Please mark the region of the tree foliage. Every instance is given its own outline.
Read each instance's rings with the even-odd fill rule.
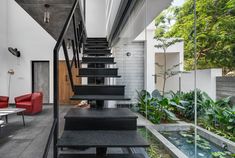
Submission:
[[[197,14],[196,28],[197,34],[196,38],[197,42],[197,65],[199,69],[210,68],[223,68],[223,72],[226,73],[235,69],[235,0],[197,0],[196,14]],[[176,7],[170,7],[156,18],[156,36],[169,37],[174,37],[183,38],[185,43],[185,67],[187,71],[193,69],[194,55],[194,43],[193,39],[194,29],[194,13],[193,0],[186,0],[183,6],[178,8]],[[168,21],[174,21],[174,25],[170,25],[166,26],[171,23]]]

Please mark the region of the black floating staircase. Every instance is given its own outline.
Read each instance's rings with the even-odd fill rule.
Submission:
[[[106,38],[87,38],[84,20],[84,16],[79,6],[81,1],[75,0],[69,15],[61,32],[53,52],[54,94],[53,116],[54,120],[46,146],[43,154],[43,158],[47,158],[51,142],[53,139],[53,158],[126,158],[145,158],[142,154],[131,153],[115,154],[107,154],[107,148],[119,148],[148,147],[149,145],[139,134],[137,131],[137,116],[130,110],[126,108],[105,108],[104,104],[106,100],[131,100],[125,96],[125,85],[106,85],[106,79],[119,77],[117,68],[109,68],[109,66],[115,64],[113,57]],[[74,94],[71,98],[73,100],[86,100],[92,105],[90,109],[75,108],[71,108],[64,117],[65,121],[64,131],[59,138],[59,127],[60,123],[59,110],[59,80],[58,76],[59,70],[59,56],[60,48],[63,48],[70,83]],[[67,34],[71,24],[72,25],[74,37],[69,37],[72,39],[73,57],[72,62],[70,62],[66,42]],[[87,78],[87,84],[83,85],[74,85],[73,76],[75,75]],[[76,149],[92,148],[96,148],[96,153],[92,153],[82,154],[79,150],[73,154],[69,148]],[[79,74],[73,74],[72,67],[79,68]],[[81,54],[83,49],[83,54],[82,61],[80,62],[79,54]],[[80,17],[75,17],[76,10]],[[76,22],[78,19],[79,23]]]
[[[111,55],[106,38],[88,38],[86,41],[85,52],[82,63],[87,65],[87,68],[80,68],[78,77],[88,77],[88,85],[74,85],[74,95],[70,99],[77,100],[81,100],[96,101],[96,108],[86,109],[73,108],[65,115],[65,125],[64,132],[58,142],[58,147],[76,148],[81,147],[96,147],[96,155],[81,155],[78,157],[90,158],[94,157],[121,158],[141,158],[144,156],[140,154],[131,154],[107,155],[106,152],[109,147],[123,148],[140,147],[149,147],[146,141],[137,133],[137,116],[130,110],[126,108],[104,108],[104,100],[129,100],[129,98],[125,97],[125,85],[105,85],[105,78],[112,77],[118,77],[118,68],[107,68],[107,64],[114,64],[114,57],[108,57]],[[61,155],[60,158],[75,157],[79,155],[69,154],[71,155]],[[102,54],[101,52],[106,52],[106,54]]]

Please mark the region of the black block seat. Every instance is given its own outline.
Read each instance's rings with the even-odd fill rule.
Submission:
[[[125,87],[124,85],[100,85],[91,84],[87,85],[76,85],[74,89],[75,91],[73,92],[77,95],[124,95]]]
[[[102,158],[145,158],[142,154],[110,154],[106,155],[102,156],[103,157]],[[60,153],[59,158],[101,158],[102,157],[98,156],[93,154],[61,154]]]
[[[126,97],[127,96],[119,95],[75,95],[73,96],[69,99],[74,100],[111,100],[116,101],[114,100],[127,101],[131,99]]]
[[[106,108],[101,110],[93,109],[87,109],[71,108],[65,116],[65,130],[136,130],[137,124],[137,116],[127,108],[110,108],[112,109]]]
[[[116,119],[121,118],[136,118],[137,120],[137,115],[133,113],[130,109],[126,108],[105,108],[101,110],[93,109],[85,109],[75,108],[71,108],[65,116],[65,118],[105,118],[109,119],[116,118]]]

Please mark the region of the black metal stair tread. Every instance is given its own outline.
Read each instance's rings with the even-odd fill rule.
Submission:
[[[77,75],[77,77],[91,77],[95,78],[93,77],[97,78],[101,77],[104,78],[102,77],[107,78],[121,78],[121,76],[119,75]]]
[[[101,88],[106,87],[125,87],[125,85],[111,85],[97,84],[89,84],[85,85],[75,85],[75,87],[103,87]]]
[[[95,43],[100,43],[98,44],[103,43],[108,44],[108,42],[104,40],[99,40],[101,41],[97,40],[99,41],[95,40],[87,40],[87,42],[86,40],[84,44]]]
[[[70,98],[72,100],[130,100],[130,98],[128,98],[122,95],[75,95]]]
[[[99,49],[91,48],[93,49],[89,48],[86,48],[83,50],[88,51],[112,51],[108,48],[109,49]]]
[[[93,45],[89,44],[91,45],[87,45],[86,44],[85,49],[106,49],[107,51],[108,47],[109,46],[101,45]]]
[[[102,56],[100,55],[106,56],[104,55],[110,56],[113,54],[109,52],[84,52],[83,55],[98,56],[96,55]]]
[[[95,70],[103,69],[108,70],[119,69],[117,68],[80,68],[80,70],[83,69],[97,69]]]
[[[111,56],[112,54],[113,53],[105,52],[84,52],[83,54],[87,56]]]
[[[107,59],[111,58],[115,58],[113,57],[81,57],[84,58],[106,58],[104,59],[109,58]]]
[[[141,154],[108,154],[104,156],[102,156],[102,158],[145,158],[145,157]],[[59,158],[101,158],[100,156],[98,156],[94,154],[61,154],[60,153]]]
[[[101,62],[93,61],[94,62],[90,61],[91,62],[82,61],[81,64],[116,64],[116,62],[112,62],[106,61],[108,62],[103,61],[105,62]]]
[[[106,37],[88,37],[87,40],[107,40]]]
[[[130,110],[131,109],[125,108],[105,108],[101,110],[99,109],[87,109],[75,108],[71,108],[67,113],[65,116],[65,118],[83,118],[103,119],[111,119],[116,118],[114,119],[127,118],[132,118],[137,119],[137,115]]]
[[[117,130],[113,131],[107,130],[81,130],[75,131],[65,130],[62,135],[58,142],[57,146],[60,147],[148,147],[149,145],[140,135],[136,130],[125,130],[127,131],[121,130]]]
[[[98,44],[103,45],[108,45],[108,42],[104,41],[100,41],[90,40],[91,41],[86,41],[85,45],[86,44],[90,44],[95,45],[95,44],[100,45]]]

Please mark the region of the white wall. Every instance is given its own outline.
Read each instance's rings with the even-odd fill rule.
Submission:
[[[90,37],[106,37],[106,0],[86,0],[86,22],[87,36]]]
[[[30,93],[32,90],[32,79],[31,64],[33,60],[38,60],[36,61],[45,60],[50,61],[50,103],[54,102],[53,101],[53,63],[53,49],[55,45],[56,41],[25,11],[13,0],[8,0],[6,8],[8,9],[7,22],[7,33],[3,39],[7,39],[7,46],[2,49],[1,52],[0,64],[4,64],[6,69],[0,72],[6,73],[10,69],[14,69],[15,73],[12,77],[11,83],[11,87],[10,102],[14,104],[14,97],[27,93]],[[18,48],[21,52],[21,57],[17,58],[8,52],[7,47],[8,47]],[[8,76],[5,75],[4,77],[0,77],[0,81],[3,86],[1,86],[0,91],[7,92],[9,88],[4,88],[5,85],[8,85]],[[60,55],[60,60],[64,59],[61,50]],[[2,53],[4,53],[5,58],[2,58]]]
[[[171,90],[175,92],[179,90],[179,84],[178,79],[179,81],[179,75],[175,75],[167,79],[166,82],[165,90],[166,92]],[[166,58],[167,62],[166,67],[167,69],[172,68],[173,65],[176,65],[180,63],[179,54],[179,52],[175,53],[166,53]],[[155,60],[158,64],[163,65],[164,65],[164,54],[162,53],[156,53],[155,56]],[[164,83],[163,77],[158,77],[157,80],[155,88],[161,91],[162,91],[163,87],[163,81]],[[163,71],[160,67],[156,66],[155,67],[155,74],[158,74]],[[173,71],[180,71],[180,67],[177,67],[172,70]]]
[[[197,70],[196,78],[196,82],[197,84],[196,88],[201,90],[207,93],[212,99],[216,99],[216,77],[218,76],[222,76],[222,69],[207,69],[203,70]],[[191,72],[183,74],[182,75],[182,79],[181,88],[183,92],[187,92],[191,90],[194,90],[194,77],[195,79],[194,71],[191,71]]]
[[[159,42],[154,39],[155,33],[154,35],[155,29],[154,20],[144,31],[135,38],[135,41],[144,41],[145,43],[145,54],[144,61],[145,59],[144,70],[144,87],[147,91],[151,92],[156,88],[154,75],[156,74],[155,69],[155,56],[158,52],[159,54],[163,53],[163,50],[160,48],[156,48],[155,45]],[[183,71],[183,64],[184,58],[183,54],[184,50],[184,44],[183,42],[179,42],[174,45],[170,46],[167,50],[167,53],[171,54],[172,53],[176,53],[175,56],[176,54],[175,58],[170,59],[175,61],[170,65],[175,65],[175,63],[182,63],[179,68],[180,71]],[[173,39],[168,39],[171,40]]]
[[[7,23],[7,1],[9,0],[1,0],[0,3],[0,84],[1,82],[0,91],[0,95],[8,95],[8,78],[6,65],[7,63],[6,57],[7,58]]]
[[[8,69],[14,69],[15,74],[12,78],[11,94],[10,97],[12,103],[14,97],[27,93],[31,92],[32,85],[31,62],[33,60],[52,60],[53,56],[53,48],[55,44],[55,40],[35,21],[13,0],[9,0],[8,3],[8,45],[14,48],[18,48],[21,52],[22,56],[18,59],[14,56],[8,53]],[[53,75],[52,68],[52,62],[50,62],[50,101],[52,101],[52,92],[53,88],[52,75]]]

